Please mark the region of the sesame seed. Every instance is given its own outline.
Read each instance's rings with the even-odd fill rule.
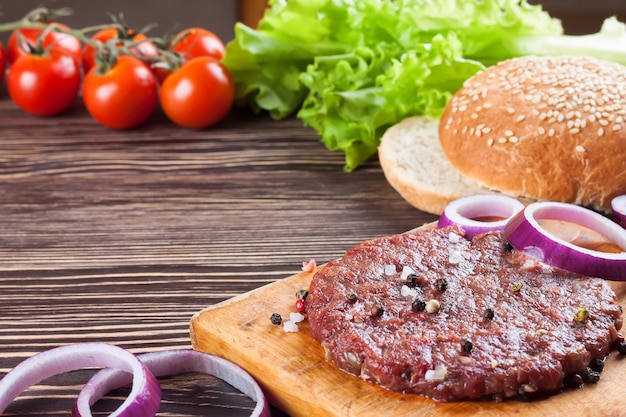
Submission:
[[[576,134],[580,133],[580,129],[578,128],[573,128],[568,131],[572,134]]]
[[[487,143],[488,147],[492,147],[494,143],[494,140],[491,138],[487,140]]]
[[[585,148],[581,145],[577,145],[575,148],[575,151],[578,153],[583,153],[585,152]]]
[[[544,135],[546,132],[545,128],[544,128],[540,126],[538,129],[538,131],[540,135]]]
[[[508,142],[508,139],[504,137],[500,137],[499,139],[498,137],[498,143],[499,143],[503,144]]]
[[[621,125],[617,124],[615,126],[614,124],[612,129],[613,131],[617,131],[621,130]]]
[[[512,136],[508,138],[509,142],[514,143],[518,143],[519,140],[517,136]]]
[[[513,131],[509,130],[506,130],[505,132],[505,136],[509,137],[514,135]]]
[[[550,129],[548,132],[548,136],[552,137],[555,136],[555,132],[556,133],[554,129]]]
[[[604,130],[601,126],[597,131],[597,135],[600,136],[604,136],[605,131]]]
[[[525,120],[526,116],[524,115],[519,115],[515,120],[516,122],[520,122]]]
[[[491,132],[491,128],[487,127],[484,128],[480,130],[482,130],[482,133],[487,134],[489,134]]]

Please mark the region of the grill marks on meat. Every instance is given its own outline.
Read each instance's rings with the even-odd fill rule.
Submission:
[[[470,241],[464,238],[462,229],[452,228],[425,230],[366,241],[347,251],[341,259],[326,264],[313,278],[307,299],[307,312],[313,338],[322,343],[328,358],[341,369],[394,391],[416,393],[441,401],[453,401],[491,397],[497,400],[531,392],[551,392],[563,387],[567,376],[584,373],[589,363],[608,354],[622,324],[621,313],[614,292],[604,280],[584,277],[548,267],[517,251],[509,251],[500,232],[482,234]],[[414,310],[411,305],[416,298],[439,301],[440,309],[435,313]],[[417,285],[409,288],[402,276],[407,266],[418,275]],[[576,311],[584,305],[591,314],[586,324],[572,320]],[[435,280],[444,277],[448,285],[443,291],[437,288]]]

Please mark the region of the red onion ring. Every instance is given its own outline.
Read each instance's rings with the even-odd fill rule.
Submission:
[[[21,362],[0,380],[0,414],[20,394],[28,388],[47,378],[58,374],[86,368],[98,367],[115,368],[126,374],[133,384],[129,397],[110,415],[121,417],[146,417],[155,415],[160,405],[161,391],[157,379],[139,359],[131,353],[119,347],[103,343],[80,343],[72,345],[63,346],[39,353]],[[92,417],[89,407],[76,410],[75,416],[86,417]]]
[[[468,239],[471,239],[478,234],[496,230],[503,230],[508,220],[524,208],[523,204],[515,198],[499,194],[481,194],[463,197],[450,202],[445,208],[438,222],[438,228],[441,228],[452,225],[457,225],[463,228]],[[501,220],[495,221],[482,221],[476,219],[491,217],[501,218]]]
[[[611,202],[612,213],[612,217],[615,222],[618,223],[621,227],[626,228],[626,194],[615,197]]]
[[[580,274],[588,276],[620,281],[626,280],[626,229],[622,228],[616,223],[598,213],[582,207],[566,203],[546,202],[529,204],[524,210],[513,217],[507,224],[504,230],[504,236],[513,247],[549,265]],[[566,241],[549,232],[538,223],[539,219],[568,221],[590,229],[603,235],[625,251],[618,253],[607,253],[581,247]]]
[[[250,417],[270,417],[270,410],[262,390],[252,376],[235,364],[222,358],[193,350],[171,350],[144,354],[137,356],[156,377],[190,372],[198,372],[215,376],[225,381],[255,401],[256,405]],[[75,409],[87,409],[111,390],[127,385],[130,381],[130,375],[117,369],[105,369],[92,376],[78,396]],[[74,417],[78,417],[82,414],[73,414]]]

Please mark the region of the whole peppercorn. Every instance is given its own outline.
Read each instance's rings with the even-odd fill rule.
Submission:
[[[494,310],[490,308],[487,308],[484,310],[483,317],[489,320],[493,320],[495,316],[495,314]]]
[[[600,377],[600,372],[595,371],[588,367],[584,376],[585,381],[588,383],[596,383],[599,381]]]
[[[301,289],[296,292],[296,298],[299,299],[306,300],[307,297],[309,292],[305,289]]]
[[[423,299],[419,298],[417,298],[413,300],[412,305],[412,309],[416,311],[424,311],[426,308],[426,303]]]
[[[358,299],[358,296],[354,293],[349,293],[346,297],[347,301],[351,303],[355,303]]]
[[[295,303],[295,307],[296,311],[300,313],[304,313],[305,311],[305,303],[304,299],[298,298]]]
[[[426,304],[426,312],[430,314],[434,314],[439,312],[441,305],[439,301],[435,299],[430,299]]]
[[[569,376],[566,382],[568,386],[575,387],[581,387],[584,383],[583,377],[579,374],[577,373]]]
[[[282,322],[282,316],[278,313],[273,313],[270,318],[272,324],[276,325],[280,325]]]
[[[622,355],[626,355],[626,342],[622,341],[618,343],[617,346],[618,353]]]
[[[597,358],[595,359],[593,359],[589,364],[589,368],[594,371],[598,372],[602,372],[604,368],[604,360]]]
[[[380,306],[376,304],[372,306],[371,311],[371,315],[374,317],[380,317],[383,315],[384,311],[383,307]]]
[[[581,306],[575,313],[573,319],[575,321],[584,324],[589,320],[590,314],[588,310],[585,306]]]
[[[448,285],[447,281],[445,278],[441,277],[439,278],[437,278],[435,282],[435,287],[440,291],[444,291],[447,289]]]
[[[464,353],[469,353],[472,351],[473,347],[473,345],[471,341],[466,339],[461,342],[461,351]]]
[[[418,278],[417,274],[413,273],[411,273],[407,275],[406,280],[406,285],[409,287],[415,287],[417,286]]]
[[[511,243],[507,241],[507,242],[504,243],[504,249],[509,252],[513,251],[514,249],[514,248],[511,244]]]

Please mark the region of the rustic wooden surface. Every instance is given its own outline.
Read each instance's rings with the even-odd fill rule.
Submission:
[[[376,159],[351,174],[342,172],[343,156],[326,150],[313,130],[305,129],[297,119],[278,121],[237,110],[217,127],[202,131],[190,131],[173,126],[158,112],[144,127],[128,132],[115,132],[100,126],[87,115],[80,102],[64,115],[52,118],[34,118],[22,112],[0,91],[0,378],[19,362],[40,351],[69,343],[99,341],[120,345],[136,353],[177,348],[191,348],[189,326],[192,315],[209,306],[299,272],[302,261],[315,258],[321,263],[337,257],[351,246],[366,238],[402,232],[435,218],[409,207],[387,184]],[[251,401],[220,380],[195,374],[163,379],[164,397],[160,415],[175,416],[247,416],[253,407]],[[67,416],[76,394],[92,371],[80,371],[52,378],[26,392],[7,409],[6,416]],[[123,390],[94,406],[100,412],[113,409]],[[285,415],[274,408],[274,416]]]

